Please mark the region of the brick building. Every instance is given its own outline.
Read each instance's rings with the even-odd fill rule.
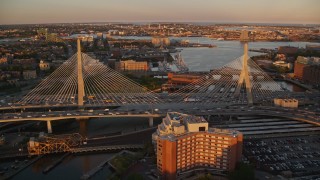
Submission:
[[[310,57],[305,57],[299,56],[296,61],[295,63],[294,70],[294,75],[295,77],[311,84],[318,85],[320,85],[320,58]]]
[[[115,69],[119,71],[148,71],[148,63],[145,61],[139,62],[132,60],[125,60],[127,61],[123,61],[117,62],[115,64]]]
[[[153,135],[153,143],[155,144],[157,156],[157,166],[159,174],[161,175],[163,179],[176,179],[180,176],[198,169],[205,169],[208,171],[218,172],[231,171],[235,169],[236,163],[241,159],[243,135],[239,131],[211,128],[208,127],[208,122],[203,117],[199,117],[173,112],[169,112],[163,120],[162,124],[159,125],[157,130]]]
[[[185,74],[177,73],[168,73],[168,81],[167,83],[162,85],[162,90],[165,91],[174,91],[186,85],[196,81],[200,79],[202,76],[202,74],[198,74],[184,73]]]

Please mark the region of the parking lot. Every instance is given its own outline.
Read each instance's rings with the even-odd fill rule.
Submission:
[[[315,179],[320,178],[320,135],[315,135],[313,136],[283,137],[284,138],[270,139],[255,139],[253,140],[249,139],[245,140],[244,145],[244,154],[247,159],[259,169],[269,172],[276,175],[282,175],[286,177],[292,177],[300,179],[303,179],[303,177],[307,177],[309,179]]]

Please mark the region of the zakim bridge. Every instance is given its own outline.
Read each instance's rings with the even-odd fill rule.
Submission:
[[[78,39],[78,52],[75,54],[19,101],[19,104],[24,107],[49,106],[56,105],[86,107],[95,106],[117,106],[136,105],[179,104],[247,104],[251,105],[255,103],[270,102],[275,97],[280,97],[289,93],[283,91],[278,83],[277,83],[270,77],[253,61],[248,56],[248,44],[244,41],[244,55],[236,59],[224,66],[214,70],[201,78],[197,81],[190,84],[173,93],[167,94],[160,93],[155,93],[142,86],[118,72],[110,68],[97,60],[92,58],[86,54],[81,52],[80,39]]]
[[[234,60],[223,67],[213,70],[198,80],[184,87],[173,93],[155,93],[142,86],[118,72],[108,67],[98,60],[92,58],[86,54],[81,52],[81,48],[80,37],[77,41],[77,53],[70,58],[32,90],[28,93],[17,103],[9,107],[1,107],[3,114],[2,118],[0,122],[11,122],[29,120],[34,120],[47,121],[48,131],[52,133],[50,121],[74,118],[76,119],[96,117],[108,117],[116,114],[114,114],[103,111],[110,107],[118,107],[119,111],[117,115],[123,117],[145,117],[149,118],[149,126],[153,124],[153,118],[163,115],[159,109],[164,112],[184,109],[185,110],[197,108],[199,109],[211,107],[234,105],[234,106],[253,105],[257,104],[264,105],[270,105],[273,98],[287,96],[291,95],[286,91],[283,91],[279,84],[277,83],[254,62],[248,56],[248,31],[242,34],[242,39],[244,43],[244,55]],[[12,113],[11,109],[14,109],[16,113]],[[137,111],[131,113],[132,110]],[[7,110],[11,112],[4,112]]]

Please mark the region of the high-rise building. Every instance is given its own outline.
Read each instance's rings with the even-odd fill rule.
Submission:
[[[165,179],[175,179],[181,175],[194,170],[201,169],[211,170],[215,172],[220,171],[231,171],[235,169],[236,163],[240,160],[242,153],[242,146],[243,136],[240,132],[232,130],[212,128],[208,128],[208,123],[204,118],[175,112],[169,112],[158,127],[157,131],[153,135],[153,142],[155,145],[157,156],[157,166],[159,174]]]

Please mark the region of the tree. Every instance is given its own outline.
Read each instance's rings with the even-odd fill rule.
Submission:
[[[140,174],[135,173],[131,174],[125,179],[130,180],[143,180],[144,179],[142,175]]]
[[[213,180],[214,179],[212,175],[208,173],[208,174],[203,175],[197,178],[197,180]]]
[[[236,169],[235,171],[228,174],[228,178],[231,180],[254,180],[255,177],[254,172],[254,168],[252,166],[242,163],[238,163],[236,167]]]

